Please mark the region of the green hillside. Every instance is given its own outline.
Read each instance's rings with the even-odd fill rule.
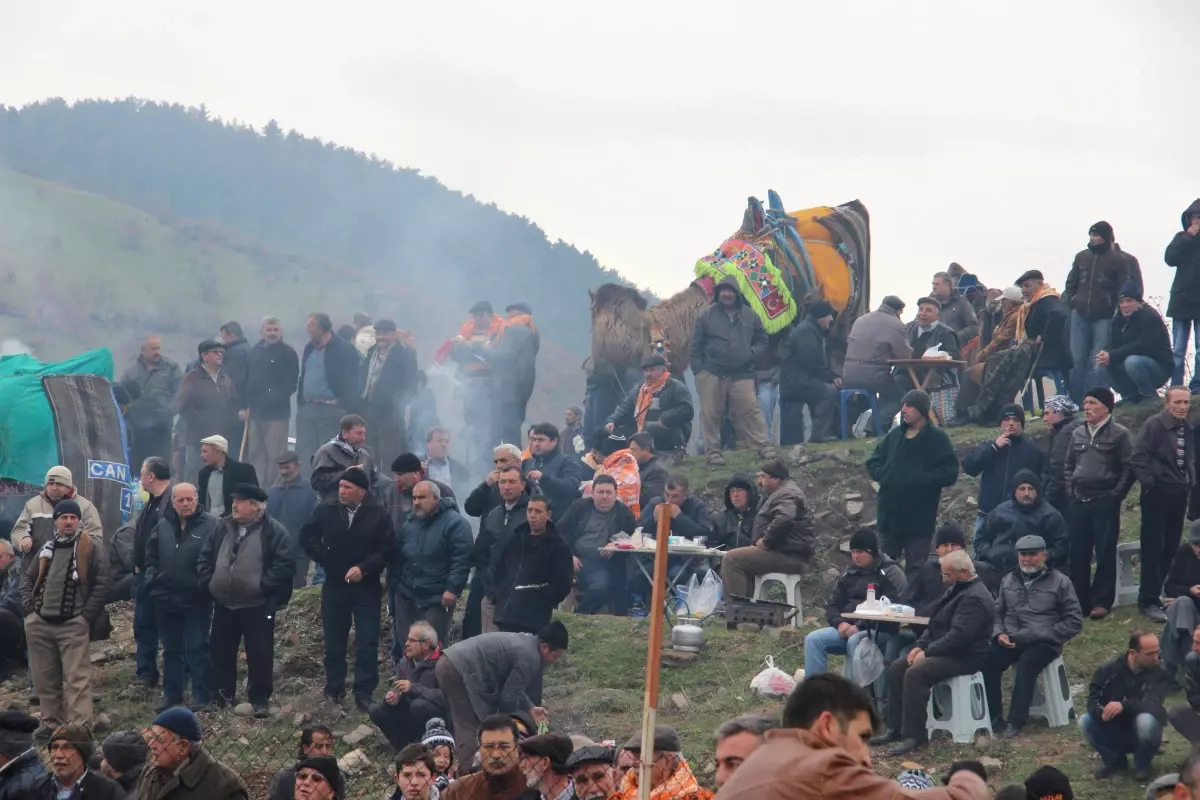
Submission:
[[[181,362],[193,360],[197,341],[216,335],[221,323],[239,320],[253,342],[262,316],[275,313],[283,320],[287,339],[298,348],[303,345],[306,314],[323,309],[340,325],[360,309],[395,319],[400,326],[415,331],[423,365],[442,341],[457,331],[466,311],[426,293],[340,265],[286,254],[211,224],[183,222],[172,225],[113,200],[0,169],[0,279],[5,287],[0,296],[0,340],[17,337],[43,358],[56,359],[96,346],[113,348],[119,370],[135,357],[140,339],[151,332],[162,336],[167,355]],[[559,420],[563,406],[578,402],[584,387],[579,357],[544,341],[539,367],[539,387],[530,410],[531,417]],[[447,390],[439,395],[441,413],[453,428],[456,404]]]

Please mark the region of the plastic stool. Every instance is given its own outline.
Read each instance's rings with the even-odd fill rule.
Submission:
[[[991,720],[987,704],[984,681],[981,672],[957,676],[934,685],[927,709],[927,732],[930,738],[936,730],[950,731],[954,742],[962,744],[971,743],[979,730],[984,729],[992,736]]]
[[[842,440],[849,438],[848,423],[848,402],[857,395],[864,395],[869,401],[872,412],[872,419],[877,437],[883,437],[883,431],[876,400],[875,393],[864,389],[842,389],[839,391],[840,401],[841,427],[841,436]]]
[[[1032,414],[1036,414],[1038,410],[1045,410],[1045,400],[1044,379],[1048,377],[1053,381],[1056,394],[1065,394],[1067,383],[1061,370],[1051,369],[1036,369],[1026,385],[1023,397],[1023,404],[1026,411]],[[1034,391],[1037,395],[1037,405],[1035,410],[1034,401]]]
[[[799,587],[801,576],[781,573],[769,573],[755,577],[754,601],[763,599],[763,587],[768,581],[780,582],[785,588],[787,604],[797,609],[797,613],[793,618],[792,624],[796,629],[803,625],[802,599]]]
[[[1063,658],[1060,656],[1050,663],[1039,676],[1035,688],[1034,698],[1030,710],[1030,716],[1038,716],[1046,719],[1050,727],[1063,727],[1072,724],[1076,714]]]
[[[1139,586],[1133,575],[1133,558],[1140,555],[1140,542],[1127,542],[1117,544],[1117,572],[1115,605],[1118,606],[1138,603]]]

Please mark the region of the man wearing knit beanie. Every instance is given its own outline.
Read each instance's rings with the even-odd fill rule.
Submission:
[[[848,335],[842,378],[842,389],[859,389],[879,395],[876,430],[882,431],[888,428],[900,407],[903,390],[894,379],[889,361],[895,359],[903,359],[912,357],[912,347],[904,326],[899,317],[906,304],[898,298],[890,295],[884,298],[879,308],[855,319]]]
[[[812,441],[817,443],[834,441],[833,422],[838,403],[841,380],[830,364],[828,339],[835,312],[832,306],[824,300],[817,300],[810,305],[805,318],[793,327],[786,340],[786,355],[780,363],[778,376],[781,408],[781,422],[780,441],[782,445],[799,444],[803,439],[802,411],[805,405],[810,406],[812,425]]]
[[[339,800],[343,796],[338,788],[342,785],[341,773],[336,759],[331,756],[307,757],[297,764],[294,800]]]
[[[1108,615],[1116,600],[1116,551],[1121,503],[1134,482],[1132,436],[1128,430],[1110,417],[1114,402],[1113,392],[1104,386],[1087,390],[1083,403],[1084,423],[1072,431],[1064,469],[1065,480],[1072,502],[1068,522],[1070,537],[1070,575],[1083,611],[1093,619],[1101,619]],[[1097,564],[1094,579],[1090,573],[1093,553]]]
[[[45,787],[54,789],[49,796],[96,798],[103,800],[115,800],[124,794],[116,783],[96,772],[88,770],[88,761],[94,749],[94,743],[91,732],[86,725],[66,725],[57,729],[50,738],[48,750],[52,775],[46,780]]]
[[[1108,369],[1096,359],[1100,353],[1109,349],[1112,318],[1117,311],[1118,289],[1128,281],[1132,281],[1140,291],[1143,284],[1140,267],[1136,259],[1123,251],[1115,244],[1113,228],[1109,223],[1102,221],[1090,226],[1088,246],[1076,255],[1060,300],[1071,309],[1069,341],[1073,365],[1071,373],[1071,399],[1080,404],[1088,386],[1109,386]]]
[[[854,679],[854,654],[858,645],[869,633],[865,625],[860,629],[859,624],[842,616],[855,610],[866,598],[869,586],[874,586],[875,597],[898,601],[906,586],[905,576],[899,566],[886,555],[881,555],[878,538],[873,528],[861,527],[852,534],[849,544],[851,562],[835,584],[827,602],[826,615],[828,626],[809,633],[805,638],[805,669],[808,676],[827,672],[829,654],[844,654],[845,658],[844,674]],[[879,631],[874,638],[881,649],[885,648],[891,637],[891,633]]]
[[[946,432],[930,423],[930,396],[923,391],[913,390],[905,394],[901,412],[901,424],[894,427],[877,445],[867,464],[868,473],[879,485],[877,505],[878,522],[877,527],[883,551],[893,559],[904,558],[904,570],[909,579],[913,578],[928,556],[942,489],[956,483],[960,464]]]
[[[113,732],[101,743],[102,759],[100,766],[102,774],[118,783],[128,796],[132,791],[136,795],[136,786],[148,754],[148,747],[140,731],[133,730]]]
[[[81,527],[97,540],[103,538],[102,524],[96,506],[79,494],[74,484],[71,470],[64,466],[57,465],[50,468],[45,477],[43,491],[26,502],[11,532],[11,542],[22,553],[27,553],[33,545],[32,532],[33,520],[52,516],[55,507],[61,500],[70,499],[77,503],[80,510]]]
[[[1046,457],[1042,449],[1024,436],[1025,412],[1019,404],[1011,403],[1000,408],[999,435],[980,443],[975,450],[963,458],[962,469],[965,474],[980,477],[977,512],[974,531],[977,538],[990,512],[1011,497],[1016,486],[1015,477],[1019,470],[1028,469],[1040,476],[1045,470]]]
[[[737,548],[728,552],[722,562],[721,570],[726,592],[732,595],[751,596],[755,576],[773,572],[799,574],[805,570],[813,555],[814,531],[813,515],[802,490],[790,476],[787,466],[780,458],[764,461],[757,476],[762,498],[752,532],[752,546]]]
[[[1096,355],[1097,364],[1107,368],[1112,387],[1121,394],[1123,403],[1136,403],[1146,401],[1158,402],[1158,389],[1167,382],[1175,368],[1174,354],[1166,324],[1157,310],[1144,303],[1141,285],[1128,280],[1120,289],[1118,304],[1119,313],[1112,321],[1108,345]]]
[[[203,733],[196,715],[184,707],[174,707],[157,714],[146,735],[149,750],[146,767],[142,773],[139,786],[139,796],[157,798],[170,797],[168,785],[181,784],[190,790],[184,796],[198,798],[249,798],[247,786],[235,770],[215,760],[201,743]]]

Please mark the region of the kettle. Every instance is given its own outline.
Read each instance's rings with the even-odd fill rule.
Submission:
[[[673,628],[671,634],[671,644],[673,649],[689,652],[699,652],[704,643],[705,635],[702,626],[687,624],[680,624]]]

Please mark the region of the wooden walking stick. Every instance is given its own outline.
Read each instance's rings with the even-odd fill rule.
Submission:
[[[251,412],[248,408],[246,411],[246,419],[244,420],[243,433],[241,440],[241,445],[239,451],[239,459],[237,460],[244,462],[248,436],[248,432],[251,421]]]
[[[668,544],[671,517],[667,503],[658,505],[660,511],[658,523],[649,620],[649,636],[646,669],[646,678],[638,784],[639,800],[649,800],[651,789],[651,772],[654,754],[654,743],[659,685],[668,560]]]

